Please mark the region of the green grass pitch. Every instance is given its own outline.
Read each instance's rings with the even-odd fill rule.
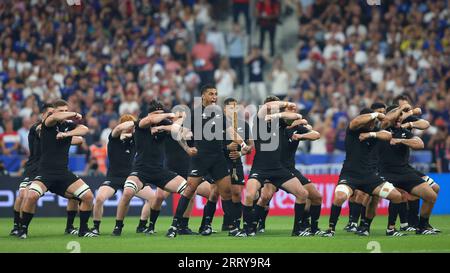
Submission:
[[[207,237],[199,236],[179,236],[173,239],[166,238],[165,233],[170,223],[171,217],[159,217],[156,228],[157,234],[150,236],[135,233],[138,217],[128,217],[125,221],[125,226],[121,237],[114,237],[110,235],[114,224],[114,218],[105,218],[102,223],[101,228],[102,235],[98,238],[79,238],[75,236],[62,234],[65,227],[65,218],[35,218],[31,225],[28,239],[22,240],[8,235],[11,227],[11,219],[0,218],[0,252],[49,252],[70,253],[71,249],[69,242],[74,241],[79,243],[81,252],[112,252],[116,253],[139,252],[186,252],[190,253],[199,252],[305,252],[360,252],[367,253],[372,251],[371,244],[379,245],[380,252],[450,252],[450,215],[445,216],[432,216],[431,223],[442,230],[442,234],[431,236],[425,236],[411,235],[399,238],[386,237],[384,233],[388,217],[378,216],[374,220],[370,237],[362,237],[342,231],[348,217],[341,217],[338,226],[335,238],[301,237],[290,237],[293,217],[267,217],[266,232],[255,237],[243,238],[229,238],[225,232],[220,232]],[[190,225],[194,230],[198,228],[201,218],[195,217],[190,220]],[[217,216],[214,220],[213,228],[219,231],[223,219]],[[324,216],[321,220],[320,227],[325,228],[329,216]]]

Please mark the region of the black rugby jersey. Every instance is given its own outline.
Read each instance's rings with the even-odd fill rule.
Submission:
[[[41,124],[41,122],[37,122],[39,123],[36,123],[30,128],[28,136],[28,145],[30,154],[28,159],[24,166],[24,173],[27,174],[30,172],[36,171],[39,167],[39,162],[41,155],[41,150],[40,139],[39,135],[37,131],[37,127]]]
[[[379,149],[380,171],[384,172],[397,171],[403,168],[407,168],[409,164],[410,152],[410,147],[403,144],[391,145],[390,142],[380,142]],[[392,138],[403,139],[410,139],[414,137],[414,136],[409,129],[391,127],[387,130],[392,133]]]
[[[161,168],[163,167],[164,157],[164,145],[165,139],[168,134],[164,132],[154,134],[153,136],[151,133],[151,127],[145,128],[139,127],[139,119],[135,124],[135,130],[134,137],[136,153],[134,164],[134,168],[152,168],[156,167]],[[170,122],[164,121],[159,124],[154,126],[162,125],[166,125]]]
[[[66,171],[68,167],[69,150],[71,145],[72,137],[68,137],[59,140],[55,138],[59,132],[67,132],[72,130],[76,128],[76,124],[71,121],[64,121],[51,127],[47,127],[44,122],[42,123],[40,136],[41,142],[41,149],[42,153],[39,166],[39,171],[44,173],[49,172]]]
[[[191,119],[191,126],[190,128],[193,134],[193,145],[197,148],[199,156],[212,156],[223,155],[223,134],[225,130],[225,119],[221,110],[218,106],[216,112],[206,113],[205,108],[202,104],[202,108],[198,107],[194,109],[194,114]],[[200,116],[196,116],[197,112],[201,112],[201,121],[199,120]],[[198,127],[201,125],[201,128]]]
[[[309,130],[304,126],[300,125],[290,129],[286,128],[284,131],[284,136],[282,140],[282,145],[281,160],[284,167],[291,168],[295,168],[295,156],[298,146],[300,142],[299,140],[293,140],[292,137],[295,134],[304,134],[309,132],[311,130]]]
[[[277,119],[271,122],[267,122],[263,119],[261,119],[256,115],[255,115],[252,132],[254,138],[255,146],[256,151],[253,163],[252,169],[256,169],[261,170],[282,168],[281,159],[282,141],[284,134],[284,130],[287,126],[286,122],[282,119]],[[276,126],[272,133],[271,131],[271,125]],[[264,128],[264,124],[268,125]]]
[[[341,174],[344,174],[356,177],[357,178],[363,178],[369,174],[377,172],[378,168],[378,157],[376,154],[377,144],[379,140],[375,138],[369,138],[361,142],[359,139],[360,132],[361,133],[371,132],[364,129],[350,130],[349,126],[346,131],[345,143],[346,155],[341,172]],[[376,127],[372,132],[380,131]]]
[[[120,139],[120,135],[117,137],[113,137],[111,132],[108,138],[109,140],[107,147],[108,157],[109,167],[108,165],[107,176],[110,177],[124,177],[128,176],[131,170],[132,164],[135,154],[135,148],[134,141],[133,137],[122,140]]]

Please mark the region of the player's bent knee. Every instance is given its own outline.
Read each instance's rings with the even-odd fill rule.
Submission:
[[[334,203],[337,205],[341,205],[348,199],[348,195],[346,193],[342,192],[336,192],[335,195],[334,199]]]
[[[335,189],[335,198],[334,198],[336,203],[340,203],[341,204],[345,202],[350,196],[350,190],[347,186],[343,185],[337,185]]]
[[[387,199],[388,199],[393,202],[396,203],[401,203],[402,201],[402,197],[401,193],[396,190],[391,191],[386,197],[384,197],[380,195],[380,197]]]
[[[90,190],[87,192],[80,198],[83,202],[93,204],[94,200],[94,196],[91,190]]]
[[[437,198],[437,194],[434,191],[430,192],[428,195],[427,193],[426,201],[434,204],[436,202]]]
[[[127,188],[128,190],[132,190],[135,195],[139,190],[138,186],[136,182],[132,180],[127,180],[124,185],[124,193],[127,192]]]
[[[440,190],[440,186],[436,183],[432,185],[432,188],[435,193],[438,194]]]
[[[45,192],[43,190],[40,185],[34,183],[30,185],[29,190],[27,196],[27,198],[31,198],[30,197],[38,199],[42,196],[43,196]]]
[[[309,199],[311,200],[311,204],[315,205],[319,205],[322,204],[322,200],[323,200],[321,195],[319,194],[320,195],[315,196],[317,195],[312,196],[310,195]]]
[[[182,193],[186,190],[187,186],[188,185],[186,180],[183,180],[183,182],[181,182],[177,189],[177,193],[182,194],[184,194]]]
[[[390,198],[394,198],[399,202],[401,202],[401,199],[402,197],[400,192],[396,190],[393,184],[389,182],[385,182],[381,187],[380,191],[378,195],[382,198],[386,199],[389,195],[390,196],[389,199],[393,201],[395,201]],[[392,196],[391,194],[392,192]]]
[[[91,202],[92,200],[93,202],[93,196],[92,192],[87,184],[83,184],[77,189],[73,192],[73,196],[76,198],[84,200],[84,196],[87,199],[92,198]]]

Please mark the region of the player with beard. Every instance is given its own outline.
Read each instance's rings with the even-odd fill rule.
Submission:
[[[198,152],[191,160],[191,171],[189,175],[186,189],[180,198],[172,224],[165,236],[172,238],[176,236],[182,218],[191,199],[194,195],[197,188],[202,182],[202,178],[209,175],[217,187],[222,200],[222,205],[224,212],[229,214],[233,219],[237,219],[239,215],[239,207],[233,204],[231,198],[231,182],[226,160],[223,150],[223,146],[222,142],[223,136],[223,131],[229,129],[224,126],[225,121],[221,109],[216,106],[217,96],[217,89],[212,85],[206,85],[201,87],[202,103],[201,107],[194,109],[194,115],[191,119],[190,129],[193,133],[195,146]],[[242,237],[247,235],[240,230],[236,222],[230,225],[229,236]],[[201,116],[196,116],[196,113],[201,113]],[[212,229],[209,224],[206,229]],[[245,142],[242,146],[245,148]]]
[[[83,117],[75,112],[68,112],[68,105],[66,101],[62,100],[58,100],[54,104],[55,111],[42,122],[40,131],[41,147],[42,154],[39,163],[38,175],[29,187],[28,193],[24,202],[22,213],[21,226],[18,237],[23,239],[27,238],[29,225],[34,215],[37,203],[40,197],[48,190],[60,196],[76,199],[80,201],[79,209],[80,219],[79,237],[96,237],[97,235],[89,231],[88,226],[88,222],[92,209],[94,196],[88,185],[81,179],[68,170],[69,149],[74,136],[82,136],[88,133],[88,128],[83,125],[76,125],[70,120],[79,120]]]
[[[407,112],[400,111],[398,117],[388,129],[391,133],[393,137],[389,143],[382,143],[379,150],[380,158],[380,174],[393,183],[395,187],[401,189],[414,196],[422,199],[423,203],[420,214],[419,224],[415,234],[428,235],[437,233],[429,226],[429,219],[431,215],[432,209],[437,198],[436,193],[415,169],[411,168],[409,164],[410,149],[424,149],[423,141],[418,137],[413,135],[408,129],[402,127],[402,121]],[[385,235],[390,236],[402,236],[406,234],[395,231],[395,222],[399,204],[390,204],[389,211],[389,225]],[[393,111],[399,108],[396,104],[388,108],[388,112]]]
[[[379,196],[389,200],[394,203],[401,203],[401,194],[396,190],[392,184],[379,175],[377,171],[378,167],[377,157],[373,155],[378,141],[390,141],[392,135],[388,132],[384,130],[380,130],[376,124],[377,120],[383,121],[386,115],[376,112],[370,109],[366,108],[361,111],[359,115],[350,122],[345,140],[346,155],[339,179],[338,184],[335,189],[335,194],[331,210],[329,221],[329,228],[323,236],[330,237],[335,236],[335,230],[342,204],[352,196],[355,190],[359,190],[367,194],[374,196]],[[370,231],[369,228],[373,218],[367,217],[360,229],[361,234],[368,235]]]
[[[22,181],[19,186],[19,194],[14,204],[14,226],[9,235],[15,236],[19,233],[20,226],[22,205],[33,179],[38,175],[39,159],[40,161],[41,153],[40,136],[39,136],[42,120],[44,120],[53,113],[54,109],[52,104],[44,104],[41,108],[41,121],[38,122],[31,127],[28,136],[28,142],[30,154],[28,159],[24,167],[24,172]],[[73,225],[75,217],[78,212],[78,201],[73,199],[69,199],[66,210],[67,214],[67,218],[65,234],[71,234],[75,235],[78,234],[78,230]],[[73,137],[71,145],[79,145],[83,141],[81,137]]]
[[[149,114],[141,118],[135,122],[135,128],[134,137],[136,153],[132,166],[131,172],[125,181],[123,193],[118,205],[116,217],[116,223],[112,235],[115,236],[120,236],[124,225],[123,221],[128,210],[129,203],[134,196],[140,193],[147,184],[152,184],[167,191],[182,193],[186,186],[186,182],[184,178],[173,172],[163,167],[164,153],[164,144],[165,138],[169,136],[168,132],[174,131],[177,135],[181,128],[181,124],[183,121],[183,116],[179,113],[164,113],[163,107],[161,103],[157,101],[152,101],[149,106]],[[172,124],[172,120],[177,121]]]
[[[399,213],[400,218],[401,222],[400,230],[405,231],[415,231],[418,224],[419,218],[419,199],[414,197],[415,196],[407,195],[406,196],[407,201],[400,204]],[[430,125],[428,121],[420,118],[421,112],[421,108],[415,108],[403,114],[402,123],[402,127],[411,131],[414,129],[419,130],[424,130],[428,129]],[[427,181],[430,187],[438,194],[440,190],[440,186],[432,178],[421,172],[416,169],[415,170],[423,179]],[[406,95],[400,95],[394,99],[393,103],[400,106],[411,103],[411,99]],[[440,230],[429,226],[436,232],[440,232]],[[408,166],[412,169],[414,169],[411,165]]]
[[[243,209],[243,215],[247,236],[255,236],[256,227],[259,216],[264,214],[265,207],[257,206],[254,213],[252,209],[254,201],[259,189],[266,186],[277,189],[281,188],[287,192],[292,194],[296,197],[295,206],[295,216],[292,236],[301,236],[310,235],[307,231],[302,229],[301,222],[305,209],[305,205],[308,193],[297,178],[288,170],[281,163],[282,139],[284,135],[284,131],[287,125],[285,120],[297,120],[303,117],[295,112],[284,111],[286,110],[295,111],[297,105],[284,101],[280,101],[278,97],[274,96],[268,96],[263,105],[258,111],[254,118],[253,127],[253,133],[256,153],[246,186],[245,203]]]
[[[118,189],[123,189],[126,178],[131,171],[132,164],[135,154],[135,148],[133,136],[135,123],[136,119],[132,115],[126,114],[120,117],[119,123],[112,131],[108,137],[109,138],[107,150],[108,150],[108,160],[109,164],[107,172],[107,177],[98,190],[93,211],[94,228],[91,231],[97,234],[100,234],[100,226],[103,213],[103,208],[104,202],[113,196],[114,196]],[[146,220],[141,219],[147,216],[148,218],[149,209],[145,208],[150,206],[150,204],[154,197],[154,192],[148,185],[136,195],[147,201],[142,209],[140,222],[136,230],[137,233],[142,233],[146,227],[145,226]]]

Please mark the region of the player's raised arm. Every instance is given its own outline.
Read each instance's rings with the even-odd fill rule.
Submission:
[[[59,122],[66,120],[80,120],[82,119],[82,115],[78,113],[74,112],[56,112],[49,116],[45,121],[45,125],[48,127],[52,127],[56,125]]]
[[[385,130],[380,130],[382,131],[375,132],[371,132],[361,133],[359,136],[360,141],[363,141],[370,138],[376,138],[380,140],[386,141],[390,141],[392,138],[392,134],[389,132]]]
[[[268,121],[277,119],[292,120],[297,120],[302,119],[302,115],[297,113],[291,112],[280,112],[282,113],[278,113],[270,114],[265,116],[265,120]]]
[[[293,140],[307,140],[314,141],[320,139],[320,133],[314,130],[309,130],[309,132],[301,134],[293,134],[292,137]]]
[[[376,119],[381,120],[385,119],[385,115],[381,113],[375,112],[372,113],[362,114],[354,118],[350,123],[349,128],[352,130],[357,130],[361,128],[367,124],[368,123]]]
[[[411,110],[411,106],[408,104],[404,104],[386,113],[385,119],[383,119],[381,124],[381,128],[387,128],[393,126],[393,125],[398,119],[402,114],[402,112],[407,112]]]
[[[174,113],[162,113],[162,109],[161,111],[157,111],[150,113],[144,118],[140,120],[139,125],[140,128],[148,128],[152,125],[158,124],[159,123],[165,119],[172,119],[176,116],[175,115]]]
[[[279,110],[283,108],[292,109],[296,109],[296,104],[294,103],[289,102],[285,101],[281,101],[277,100],[279,101],[271,101],[267,102],[259,109],[258,113],[258,117],[262,119],[266,117],[268,110],[274,109],[278,109]]]
[[[126,121],[116,126],[112,131],[112,137],[116,138],[120,136],[124,132],[126,132],[130,130],[135,126],[134,121]]]
[[[425,130],[429,128],[430,124],[427,120],[414,117],[420,115],[422,112],[420,108],[416,108],[414,109],[409,111],[403,114],[402,119],[402,121],[412,120],[408,122],[402,122],[402,123],[401,127],[407,129],[414,129]]]
[[[87,127],[84,125],[77,125],[74,129],[67,132],[61,132],[57,134],[56,138],[59,139],[68,138],[66,137],[82,136],[86,135],[89,131],[88,127]]]
[[[390,144],[393,145],[403,144],[415,150],[419,150],[424,148],[424,143],[421,138],[420,138],[416,136],[409,139],[392,138],[390,141]]]

